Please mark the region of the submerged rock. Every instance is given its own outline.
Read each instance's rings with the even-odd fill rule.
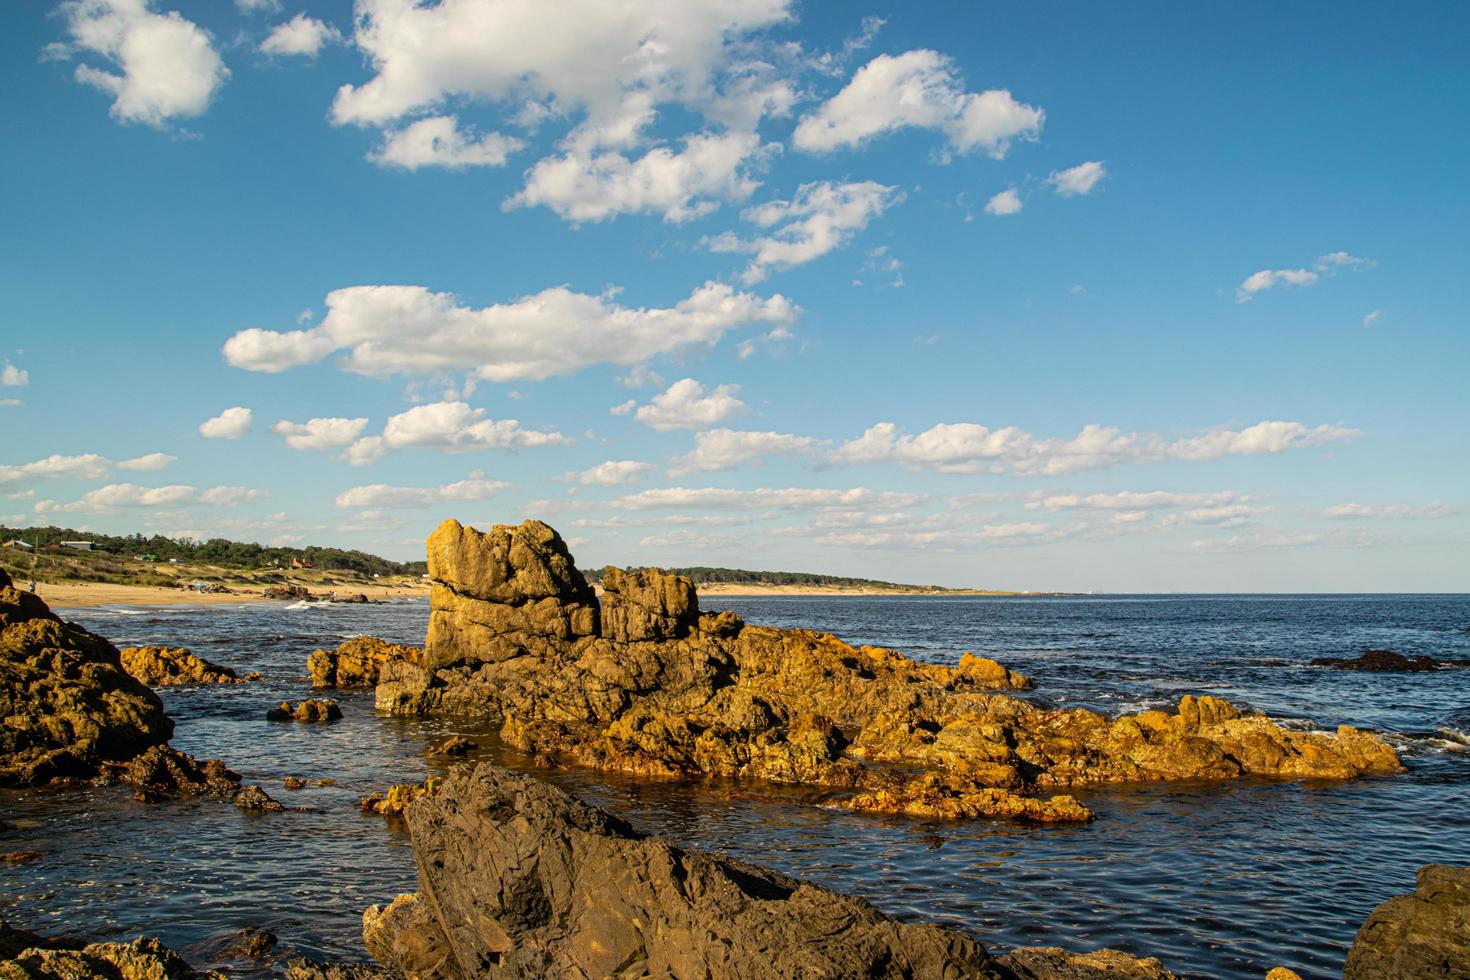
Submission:
[[[266,720],[273,721],[329,722],[341,719],[342,713],[336,701],[328,699],[306,699],[294,705],[284,701],[266,713]]]
[[[382,664],[374,699],[379,710],[406,715],[460,715],[499,723],[503,740],[537,758],[656,776],[717,776],[820,785],[851,793],[853,808],[929,816],[1015,815],[1032,819],[1086,819],[1086,810],[1069,798],[1037,799],[1039,791],[1088,783],[1235,777],[1248,774],[1341,778],[1400,769],[1395,751],[1378,737],[1344,727],[1335,735],[1290,731],[1215,698],[1185,696],[1172,711],[1151,711],[1115,718],[1084,710],[1045,709],[1000,692],[1031,687],[1030,680],[992,660],[966,653],[955,667],[920,663],[887,648],[851,646],[831,634],[747,625],[732,613],[701,613],[692,583],[657,570],[606,570],[601,608],[557,532],[536,520],[479,532],[448,520],[430,536],[431,619],[423,658],[391,657]]]
[[[231,668],[216,664],[195,655],[185,648],[177,647],[147,646],[122,648],[119,652],[123,668],[140,682],[153,686],[200,684],[235,684],[263,679],[261,674],[255,672],[241,677]]]
[[[1323,657],[1312,659],[1311,665],[1343,670],[1352,670],[1372,672],[1427,672],[1453,668],[1470,667],[1470,660],[1440,660],[1422,655],[1411,658],[1392,650],[1368,650],[1359,658],[1348,659]]]
[[[372,636],[360,636],[347,640],[333,650],[317,649],[308,656],[307,665],[313,687],[321,688],[338,687],[372,687],[377,684],[382,666],[389,661],[400,659],[415,663],[422,661],[423,649],[391,643]]]
[[[462,736],[455,736],[450,737],[441,743],[431,746],[425,751],[426,755],[433,757],[462,757],[479,747],[478,743]]]
[[[166,743],[174,728],[156,694],[124,671],[117,648],[103,638],[55,616],[38,596],[15,588],[7,574],[0,569],[0,720],[0,785],[35,785],[59,777],[90,778],[102,763],[129,760],[150,747]]]
[[[1394,897],[1376,908],[1358,931],[1348,956],[1343,976],[1344,980],[1398,980],[1402,978],[1470,978],[1470,869],[1430,864],[1419,869],[1415,893]]]

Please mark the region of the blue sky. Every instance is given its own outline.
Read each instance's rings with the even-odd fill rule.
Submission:
[[[551,24],[543,5],[496,0],[202,3],[90,0],[0,8],[0,93],[7,125],[0,186],[1,521],[359,547],[408,559],[443,516],[481,525],[539,516],[563,531],[583,564],[720,564],[1031,590],[1466,590],[1470,531],[1467,132],[1469,10],[1463,5],[1030,5],[573,2]]]

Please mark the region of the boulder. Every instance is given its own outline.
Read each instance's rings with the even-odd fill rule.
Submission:
[[[374,696],[378,710],[405,715],[454,715],[499,724],[502,740],[536,758],[647,775],[719,777],[810,784],[848,793],[852,808],[938,817],[1011,816],[1032,820],[1087,819],[1090,815],[1076,800],[1045,791],[1094,783],[1271,775],[1340,779],[1401,768],[1395,751],[1377,736],[1342,727],[1335,735],[1290,731],[1217,698],[1185,696],[1176,707],[1113,718],[1088,710],[1043,708],[1001,692],[1030,688],[1031,680],[990,659],[964,654],[956,666],[917,662],[894,650],[850,644],[821,631],[747,625],[731,613],[701,613],[693,586],[684,579],[651,569],[629,572],[606,568],[601,611],[559,535],[537,520],[482,533],[448,520],[429,537],[429,567],[436,584],[423,658],[384,661]]]
[[[395,784],[383,791],[377,791],[359,799],[359,808],[366,813],[374,813],[387,816],[401,816],[410,802],[421,797],[432,796],[437,792],[441,782],[440,777],[430,777],[421,784]]]
[[[1369,650],[1357,658],[1348,659],[1323,657],[1312,659],[1311,665],[1343,670],[1351,670],[1371,672],[1428,672],[1470,666],[1470,660],[1440,660],[1422,655],[1411,658],[1392,650]]]
[[[254,673],[241,677],[232,669],[206,660],[181,647],[144,646],[122,648],[119,652],[122,665],[127,672],[142,683],[152,686],[162,686],[200,684],[236,684],[263,679],[261,674]]]
[[[317,649],[310,654],[306,663],[313,688],[344,687],[373,687],[378,683],[382,666],[393,659],[417,663],[423,658],[423,649],[388,642],[372,636],[360,636],[347,640],[333,650]]]
[[[1108,949],[1079,953],[1067,951],[1059,948],[1046,947],[1015,950],[997,957],[998,962],[1014,980],[1176,980],[1176,974],[1164,968],[1159,959],[1136,957],[1120,951]]]
[[[125,671],[117,648],[104,639],[55,616],[38,596],[15,588],[7,574],[0,569],[0,720],[0,786],[39,784],[57,777],[92,777],[101,763],[126,761],[151,747],[166,743],[174,728],[156,694]]]
[[[651,568],[625,571],[607,565],[602,576],[601,636],[614,642],[677,640],[687,636],[698,624],[700,616],[695,587],[689,579]]]
[[[336,701],[328,699],[306,699],[293,706],[290,702],[283,701],[276,707],[266,712],[266,720],[273,721],[329,722],[341,719],[342,713]]]
[[[142,937],[123,943],[96,943],[78,947],[46,939],[9,926],[0,918],[0,978],[7,980],[195,980],[201,978],[224,980],[223,974],[197,972],[177,954],[154,938]]]
[[[1398,980],[1402,978],[1470,978],[1470,869],[1430,864],[1418,870],[1416,890],[1412,894],[1397,896],[1378,906],[1358,931],[1347,959],[1342,980]]]
[[[104,784],[121,784],[135,788],[139,801],[154,802],[171,798],[201,796],[228,801],[244,810],[258,812],[280,811],[284,808],[256,785],[242,785],[241,777],[218,759],[200,761],[169,746],[155,746],[125,762],[101,764],[97,781]]]
[[[501,978],[656,976],[731,978],[816,977],[1004,977],[983,947],[969,936],[932,925],[899,922],[862,901],[736,860],[685,849],[659,838],[642,837],[619,819],[587,806],[549,785],[489,764],[455,770],[436,793],[409,804],[407,822],[419,871],[419,893],[365,915],[365,939],[375,959],[410,976]]]

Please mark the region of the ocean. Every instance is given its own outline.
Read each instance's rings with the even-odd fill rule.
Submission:
[[[815,793],[789,788],[634,778],[579,769],[535,772],[640,827],[697,848],[721,851],[862,896],[889,913],[965,929],[990,946],[1114,947],[1158,958],[1182,976],[1258,979],[1270,966],[1289,965],[1307,978],[1338,976],[1355,931],[1376,904],[1412,889],[1416,868],[1429,862],[1470,865],[1470,669],[1422,674],[1371,674],[1309,667],[1313,656],[1354,656],[1371,647],[1444,658],[1470,658],[1470,595],[1155,595],[1038,597],[708,597],[705,609],[734,609],[750,622],[827,629],[850,642],[891,646],[921,660],[952,664],[967,649],[1035,677],[1028,700],[1116,713],[1172,705],[1185,693],[1209,693],[1307,730],[1347,724],[1384,731],[1403,754],[1405,773],[1338,783],[1262,780],[1114,787],[1076,792],[1098,817],[1087,826],[1034,827],[999,821],[939,822],[863,815],[813,806]],[[428,741],[464,733],[483,745],[478,757],[526,767],[487,730],[451,719],[411,720],[377,716],[370,692],[336,692],[345,718],[329,725],[267,723],[268,707],[309,694],[304,662],[309,651],[363,633],[421,644],[429,612],[424,600],[373,606],[307,604],[76,610],[65,614],[117,643],[182,645],[215,662],[267,674],[264,683],[159,691],[177,724],[173,745],[197,756],[219,757],[297,812],[252,815],[210,800],[138,804],[124,788],[0,792],[0,815],[19,829],[0,838],[0,849],[46,851],[35,865],[0,865],[0,916],[33,931],[92,940],[154,934],[200,965],[240,975],[273,967],[211,962],[219,938],[251,925],[277,933],[282,954],[361,960],[361,910],[415,888],[414,858],[399,824],[357,811],[357,797],[395,782],[418,781],[448,764],[422,756]],[[286,776],[337,779],[335,787],[285,790]]]

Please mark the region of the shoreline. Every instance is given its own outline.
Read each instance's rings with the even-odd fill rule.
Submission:
[[[233,605],[252,603],[286,603],[299,600],[268,599],[260,594],[258,586],[252,590],[227,593],[199,593],[171,587],[81,582],[54,583],[38,582],[36,594],[54,609],[96,608],[115,605],[159,607]],[[407,596],[428,596],[428,589],[379,586],[375,587],[345,587],[337,591],[347,594],[363,593],[372,601]],[[325,594],[329,589],[312,594]]]

